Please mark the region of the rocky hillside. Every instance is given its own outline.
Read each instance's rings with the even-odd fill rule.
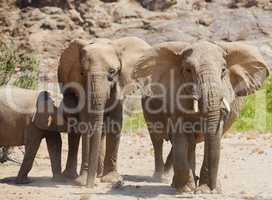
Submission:
[[[111,0],[42,0],[0,0],[0,41],[13,43],[20,48],[31,52],[35,52],[40,58],[40,70],[39,77],[41,81],[56,81],[56,70],[58,59],[62,49],[67,45],[70,40],[79,37],[89,39],[95,37],[101,37],[118,38],[124,36],[137,36],[144,39],[151,44],[165,41],[180,40],[191,42],[203,39],[210,40],[215,40],[236,41],[241,40],[258,46],[266,58],[268,62],[272,63],[272,0],[231,0],[227,1],[215,0],[121,0],[117,1]]]

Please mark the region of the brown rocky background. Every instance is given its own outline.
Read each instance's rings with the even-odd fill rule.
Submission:
[[[272,31],[272,0],[231,0],[227,1],[215,0],[123,0],[116,1],[112,0],[19,0],[0,0],[0,40],[13,43],[20,48],[34,53],[38,55],[40,59],[40,71],[39,76],[41,81],[56,81],[56,68],[58,59],[62,49],[66,46],[69,41],[77,37],[89,39],[95,37],[100,37],[117,38],[125,36],[137,36],[152,44],[165,41],[180,40],[191,42],[203,39],[209,40],[244,41],[248,43],[252,43],[260,48],[267,60],[271,63],[272,43],[271,39]]]

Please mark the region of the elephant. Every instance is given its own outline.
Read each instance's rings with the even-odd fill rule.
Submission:
[[[239,42],[219,42],[199,41],[192,44],[178,41],[174,42],[167,42],[155,45],[152,49],[145,52],[141,61],[136,68],[141,74],[142,69],[150,71],[150,82],[147,87],[150,91],[142,97],[142,102],[143,112],[149,131],[154,150],[155,164],[155,177],[162,179],[164,174],[170,169],[172,162],[174,170],[174,175],[172,181],[172,185],[178,192],[193,191],[201,193],[220,192],[220,185],[217,179],[219,163],[221,137],[229,128],[239,114],[244,97],[253,93],[261,87],[269,73],[268,67],[263,58],[255,47]],[[204,140],[204,157],[200,173],[199,183],[197,185],[197,177],[195,173],[195,150],[196,144]],[[169,140],[172,144],[172,148],[164,165],[162,153],[164,140]]]
[[[41,92],[13,87],[0,88],[0,146],[18,146],[25,145],[25,154],[18,174],[16,180],[16,184],[24,184],[29,183],[28,174],[32,167],[34,159],[39,148],[42,139],[45,137],[49,154],[53,176],[53,180],[58,181],[62,181],[61,168],[61,154],[62,142],[60,132],[66,131],[66,125],[62,121],[61,109],[57,107],[47,91],[41,91]]]
[[[134,79],[135,67],[143,55],[144,50],[151,49],[151,46],[141,39],[134,37],[126,37],[114,40],[100,38],[89,41],[78,39],[71,42],[61,55],[58,70],[58,80],[60,84],[60,88],[65,98],[69,93],[69,98],[75,98],[78,104],[73,113],[78,115],[79,120],[79,124],[85,123],[86,124],[90,123],[95,128],[85,131],[81,131],[82,139],[82,160],[80,173],[77,177],[76,165],[77,167],[77,158],[80,136],[71,132],[68,139],[69,148],[66,168],[63,173],[67,177],[74,178],[75,183],[82,185],[86,185],[93,188],[96,177],[101,177],[101,182],[114,182],[120,180],[121,177],[117,171],[117,159],[122,127],[123,96],[132,92],[136,89]],[[110,130],[106,128],[115,123],[115,128]],[[137,79],[145,76],[144,71]]]

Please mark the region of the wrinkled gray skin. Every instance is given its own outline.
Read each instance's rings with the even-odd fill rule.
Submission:
[[[67,163],[64,173],[65,177],[75,178],[76,183],[80,185],[94,186],[96,176],[99,176],[103,182],[114,182],[119,180],[120,176],[117,171],[117,158],[121,134],[122,122],[122,96],[119,91],[127,85],[133,82],[132,75],[139,58],[141,58],[144,51],[151,48],[147,43],[140,39],[135,37],[126,37],[115,40],[103,39],[97,39],[92,41],[76,40],[72,41],[69,46],[65,49],[61,56],[58,71],[58,79],[61,86],[61,90],[64,95],[64,99],[74,98],[80,102],[85,102],[84,107],[76,113],[79,117],[79,122],[90,124],[95,128],[87,133],[82,133],[82,161],[80,174],[77,178],[77,155],[80,136],[71,132],[68,139],[69,147]],[[84,99],[77,89],[72,87],[68,88],[66,86],[72,83],[76,83],[83,88],[85,95]],[[110,127],[111,123],[116,125],[114,129],[103,129],[103,127]],[[89,112],[88,105],[93,110],[99,112]],[[66,94],[70,94],[69,98]]]
[[[200,42],[190,45],[186,43],[178,42],[170,42],[168,43],[163,43],[154,47],[154,51],[147,53],[142,66],[152,69],[151,83],[159,83],[164,86],[166,93],[162,94],[160,89],[155,86],[151,87],[152,94],[147,96],[142,99],[144,114],[147,123],[154,149],[155,161],[155,177],[161,179],[165,173],[169,170],[172,162],[174,167],[174,174],[172,185],[179,192],[195,191],[201,193],[220,192],[220,185],[217,178],[220,154],[220,142],[222,134],[230,127],[239,112],[243,97],[252,93],[260,87],[268,75],[268,68],[257,50],[252,47],[238,43],[225,43],[215,44],[207,42]],[[198,186],[195,171],[195,144],[204,140],[205,144],[204,158],[200,174],[200,178]],[[164,166],[162,154],[163,139],[172,141],[172,149]],[[173,101],[170,91],[174,91],[172,94],[190,95],[189,98],[176,101]],[[185,123],[195,124],[197,122],[201,122],[203,128],[196,130],[192,128],[185,128]],[[185,83],[193,83],[196,87],[187,87],[178,92],[178,89]],[[171,128],[170,123],[175,124],[178,120],[182,120],[177,129]],[[153,125],[159,122],[163,123],[163,128],[157,129]],[[166,109],[151,113],[162,107],[164,101]],[[177,106],[179,102],[183,109]],[[198,108],[193,108],[195,103]]]
[[[25,145],[25,155],[16,180],[16,184],[22,184],[29,183],[30,181],[27,176],[32,167],[34,160],[42,139],[45,137],[49,154],[53,176],[53,180],[61,180],[61,151],[62,143],[60,133],[61,132],[65,131],[65,125],[58,125],[57,120],[57,116],[59,116],[58,110],[48,93],[44,91],[40,93],[36,91],[17,88],[0,88],[0,95],[0,146],[18,146]],[[23,112],[17,110],[17,108],[22,109],[23,107]],[[51,112],[47,109],[51,109]],[[42,109],[46,109],[43,112]]]

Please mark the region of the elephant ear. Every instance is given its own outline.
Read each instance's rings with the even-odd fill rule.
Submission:
[[[251,46],[237,42],[229,43],[223,42],[217,44],[225,50],[225,59],[230,72],[230,80],[237,96],[244,96],[249,95],[253,93],[262,86],[263,83],[268,76],[269,72],[268,66],[265,62],[263,58],[257,49]]]
[[[80,67],[81,50],[87,45],[89,44],[86,40],[77,39],[72,41],[69,45],[62,53],[59,61],[58,72],[58,82],[64,84],[68,83],[70,79],[71,80],[75,81],[79,81],[81,80],[80,75],[81,70]]]
[[[166,42],[155,46],[151,49],[145,51],[143,56],[139,59],[137,63],[133,74],[134,78],[142,77],[143,76],[147,74],[152,76],[152,81],[160,81],[161,77],[164,76],[169,73],[171,68],[178,66],[181,64],[182,55],[188,44],[183,42]]]
[[[39,93],[36,103],[36,109],[32,119],[32,121],[35,125],[37,127],[43,130],[49,130],[51,126],[52,127],[55,120],[56,108],[54,104],[54,102],[47,91],[43,91]]]
[[[120,86],[123,87],[126,85],[133,83],[133,79],[136,79],[133,75],[134,70],[136,65],[139,60],[144,54],[145,51],[151,49],[151,46],[144,41],[136,37],[126,37],[112,41],[113,45],[115,48],[121,63],[120,80]],[[137,78],[149,76],[148,71],[147,71],[140,74],[142,75]]]

